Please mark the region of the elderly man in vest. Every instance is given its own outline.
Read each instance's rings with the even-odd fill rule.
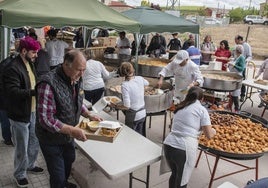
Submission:
[[[83,103],[84,94],[81,83],[83,74],[86,68],[86,60],[82,52],[76,50],[72,50],[65,54],[63,64],[41,78],[37,85],[37,120],[36,133],[40,143],[40,146],[46,162],[50,177],[50,184],[51,188],[77,187],[67,180],[70,174],[72,165],[75,159],[74,137],[75,138],[81,141],[85,141],[86,137],[83,130],[75,127],[79,122],[80,115],[81,115],[92,120],[100,121],[101,118],[91,115],[87,108]]]

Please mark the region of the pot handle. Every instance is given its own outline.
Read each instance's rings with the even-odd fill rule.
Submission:
[[[167,93],[169,90],[170,89],[167,89],[163,90],[163,93]]]
[[[239,83],[241,81],[237,80],[236,81],[232,81],[232,83]]]

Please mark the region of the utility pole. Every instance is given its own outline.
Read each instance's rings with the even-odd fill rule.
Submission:
[[[167,0],[167,5],[166,9],[169,10],[175,10],[175,5],[177,2],[177,0]],[[180,8],[180,0],[179,1],[179,10]],[[171,3],[170,7],[169,4],[169,3]]]

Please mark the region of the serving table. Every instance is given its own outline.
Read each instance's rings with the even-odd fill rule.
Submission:
[[[251,107],[253,107],[253,102],[251,98],[251,97],[253,93],[253,88],[257,89],[262,90],[268,91],[268,86],[256,83],[254,83],[254,79],[246,79],[248,80],[243,80],[242,83],[243,84],[246,86],[246,94],[245,99],[240,106],[240,110],[244,104],[247,100],[250,100],[251,102]],[[264,111],[265,113],[266,108],[265,107],[262,113],[261,117],[263,117]]]
[[[100,141],[88,140],[83,142],[76,140],[75,141],[78,147],[84,155],[98,167],[104,174],[107,178],[111,179],[115,179],[125,175],[129,173],[129,187],[132,188],[132,181],[133,179],[137,180],[146,184],[146,188],[149,188],[150,169],[150,165],[160,160],[161,154],[161,147],[157,145],[145,137],[144,137],[128,127],[124,125],[123,126],[122,130],[113,143],[104,142]],[[146,180],[142,180],[134,177],[133,172],[147,165]],[[97,115],[101,117],[105,120],[117,121],[108,114],[102,111]]]

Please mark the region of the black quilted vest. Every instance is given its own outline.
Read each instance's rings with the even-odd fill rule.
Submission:
[[[81,78],[73,87],[71,84],[71,80],[64,73],[62,67],[58,67],[56,70],[52,71],[45,75],[41,77],[37,85],[41,83],[48,83],[51,87],[53,92],[56,105],[56,112],[55,117],[60,120],[60,121],[69,125],[75,126],[79,123],[79,119],[81,114],[84,95],[81,85]],[[43,128],[47,126],[41,124],[38,119],[39,115],[38,109],[37,111],[36,134],[40,142],[46,144],[64,144],[72,141],[72,138],[68,135],[49,131],[45,128]],[[74,91],[76,94],[74,99],[73,95]]]

